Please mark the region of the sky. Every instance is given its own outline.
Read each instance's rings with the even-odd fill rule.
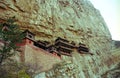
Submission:
[[[90,0],[96,9],[98,9],[103,17],[107,25],[112,36],[112,39],[115,40],[120,40],[120,7],[119,3],[120,5],[120,0]]]

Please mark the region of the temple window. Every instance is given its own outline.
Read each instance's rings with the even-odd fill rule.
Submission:
[[[35,34],[34,34],[28,30],[26,30],[23,32],[25,35],[25,37],[33,40],[35,39]]]
[[[29,38],[33,38],[33,36],[29,34],[28,36]]]

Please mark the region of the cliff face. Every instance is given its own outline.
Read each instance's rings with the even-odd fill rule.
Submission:
[[[114,48],[113,46],[112,53],[112,58],[114,61],[115,62],[111,68],[102,75],[102,78],[119,78],[120,76],[120,60],[119,62],[120,58],[119,55],[120,57],[120,48],[119,44],[120,46],[120,41],[114,41],[113,39]]]
[[[17,22],[21,27],[22,30],[27,29],[31,30],[32,32],[36,34],[36,39],[45,40],[49,41],[52,43],[57,37],[61,37],[66,39],[70,41],[74,41],[76,44],[80,43],[80,42],[85,44],[89,48],[90,52],[94,54],[94,55],[85,54],[81,54],[76,51],[72,52],[72,57],[64,56],[62,56],[62,57],[64,61],[63,66],[62,64],[58,65],[58,67],[55,66],[56,69],[53,69],[48,72],[45,72],[44,76],[48,78],[62,78],[60,77],[67,78],[100,78],[103,73],[110,67],[113,62],[114,64],[114,60],[111,59],[112,55],[111,54],[111,42],[112,44],[111,36],[102,16],[101,16],[99,11],[95,9],[91,3],[87,0],[1,0],[0,3],[0,12],[1,12],[0,16],[0,20],[3,21],[7,18],[10,17],[15,16],[17,20]]]
[[[109,40],[110,36],[110,35],[107,28],[105,23],[98,10],[96,10],[88,0],[25,0],[27,1],[19,0],[1,0],[0,3],[0,12],[1,12],[0,16],[1,20],[3,20],[7,18],[7,17],[14,16],[18,19],[18,23],[20,24],[22,29],[28,29],[28,28],[38,35],[39,36],[41,36],[37,39],[45,38],[44,39],[51,41],[57,37],[58,36],[66,38],[70,40],[74,40],[76,42],[85,41],[85,39],[96,37],[106,38],[106,36]],[[59,32],[61,33],[58,33]]]

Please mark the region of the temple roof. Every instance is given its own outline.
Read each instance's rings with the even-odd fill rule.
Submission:
[[[27,29],[28,30],[26,30],[22,33],[29,33],[33,35],[34,37],[35,35],[35,34],[31,32]]]

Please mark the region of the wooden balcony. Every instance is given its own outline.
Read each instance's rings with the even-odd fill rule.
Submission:
[[[89,52],[89,50],[86,46],[80,45],[78,48],[79,53],[81,51],[85,52]]]
[[[41,41],[37,41],[33,43],[35,44],[34,45],[45,50],[47,49],[47,44]]]
[[[61,40],[61,41],[69,43],[69,41],[59,37],[55,40],[55,42]]]
[[[57,51],[66,53],[70,54],[72,51],[72,49],[62,46],[58,46],[57,49]]]
[[[46,47],[48,48],[47,49],[50,53],[55,52],[57,53],[57,49],[56,49],[55,45],[50,45]]]
[[[73,48],[77,47],[76,46],[70,43],[69,42],[69,41],[61,39],[57,39],[55,42],[55,45],[58,46],[62,46],[73,49]]]
[[[69,53],[61,52],[60,52],[61,55],[72,56],[71,52],[69,55]]]

